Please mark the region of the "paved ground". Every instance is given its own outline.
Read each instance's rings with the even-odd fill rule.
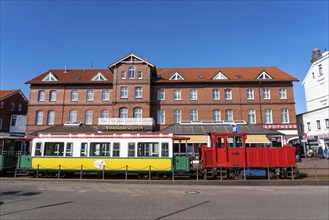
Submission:
[[[222,186],[188,185],[118,184],[111,182],[81,182],[37,181],[21,181],[6,179],[1,179],[0,219],[124,219],[151,219],[155,220],[170,219],[329,219],[328,202],[329,186]]]
[[[310,158],[302,158],[302,162],[298,162],[297,165],[299,172],[306,174],[309,176],[311,176],[315,177],[316,175],[320,177],[326,176],[327,178],[329,175],[329,161],[328,159]]]

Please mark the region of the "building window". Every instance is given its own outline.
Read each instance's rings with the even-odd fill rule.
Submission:
[[[135,143],[134,142],[130,142],[129,144],[128,142],[128,157],[135,157],[135,155],[136,149],[135,151],[136,147],[135,149]]]
[[[225,89],[225,100],[232,100],[232,90],[230,89]]]
[[[304,133],[304,126],[301,122],[299,129],[300,127],[300,133]]]
[[[109,101],[109,90],[103,90],[102,93],[102,100],[105,101]]]
[[[191,89],[190,92],[190,100],[197,100],[197,90],[195,89]]]
[[[198,120],[198,111],[196,110],[191,110],[190,113],[190,121],[193,122],[197,122]]]
[[[266,99],[270,99],[270,89],[266,88],[264,89],[263,90],[263,98]]]
[[[4,107],[4,102],[1,102],[0,105],[0,109],[3,109]]]
[[[273,123],[272,114],[272,110],[270,109],[265,109],[265,122],[266,124],[270,124]]]
[[[88,90],[87,93],[87,101],[93,101],[94,99],[94,94],[93,90]]]
[[[174,100],[181,100],[181,90],[174,90]]]
[[[308,131],[311,131],[311,126],[310,122],[307,122],[307,125]]]
[[[119,117],[122,118],[128,118],[128,108],[120,108],[119,111]]]
[[[248,112],[248,122],[251,124],[256,124],[256,111],[253,109],[249,109]]]
[[[17,116],[16,115],[12,115],[11,118],[11,124],[10,122],[11,126],[14,126],[15,128],[17,120]]]
[[[87,110],[85,114],[85,124],[90,125],[92,125],[92,121],[93,111],[91,110]]]
[[[142,98],[142,87],[135,87],[135,98]]]
[[[282,109],[281,111],[281,115],[282,123],[289,123],[289,113],[288,109]]]
[[[133,111],[134,118],[140,118],[141,120],[142,116],[142,108],[134,108]]]
[[[219,110],[214,110],[213,113],[213,121],[216,122],[220,122],[221,120],[221,111]]]
[[[43,111],[37,111],[36,114],[36,125],[42,125],[43,123]]]
[[[124,86],[125,87],[121,87],[120,90],[120,98],[128,98],[128,88]]]
[[[286,89],[282,88],[280,90],[279,88],[279,93],[280,99],[287,99],[287,96]]]
[[[135,67],[131,66],[130,66],[128,70],[128,78],[131,79],[135,79]]]
[[[38,101],[45,101],[45,91],[44,90],[40,90],[38,93]]]
[[[165,111],[163,110],[158,110],[157,113],[157,123],[160,124],[165,124]]]
[[[181,113],[182,115],[181,110],[174,110],[174,122],[175,124],[180,123],[181,123]]]
[[[319,131],[321,129],[321,125],[320,120],[316,120],[317,128]]]
[[[233,110],[229,109],[227,110],[225,110],[225,121],[233,121]]]
[[[11,108],[10,109],[11,111],[15,111],[15,103],[11,103]]]
[[[323,73],[322,64],[321,64],[318,66],[319,70],[319,77],[323,75]]]
[[[72,123],[77,122],[77,111],[75,110],[71,110],[69,113],[69,122]]]
[[[121,74],[121,79],[126,79],[126,72],[122,71]]]
[[[253,100],[254,98],[254,93],[253,89],[247,89],[246,92],[247,96],[247,100]]]
[[[329,119],[325,119],[325,124],[326,128],[329,128]]]
[[[161,89],[157,91],[157,100],[165,100],[165,91]]]
[[[0,130],[2,130],[3,120],[4,119],[0,118]]]
[[[48,125],[54,125],[55,117],[55,111],[51,110],[53,111],[48,111],[48,115],[47,120]]]
[[[220,90],[216,89],[213,89],[212,92],[212,96],[213,100],[220,100]]]
[[[109,110],[102,110],[101,113],[101,118],[109,118]]]
[[[140,71],[138,71],[138,79],[142,79],[142,72]]]
[[[22,104],[19,104],[18,107],[18,111],[21,112],[22,110]]]
[[[76,90],[72,90],[71,93],[71,101],[78,101],[78,91]]]
[[[56,101],[57,95],[57,91],[55,90],[51,90],[53,91],[50,91],[49,101],[54,102]]]

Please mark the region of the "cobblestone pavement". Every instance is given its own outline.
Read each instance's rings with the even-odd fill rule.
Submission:
[[[328,219],[328,200],[329,186],[232,186],[188,185],[120,184],[111,183],[38,181],[23,181],[1,180],[0,219],[122,219],[151,219],[155,220],[170,219]]]
[[[302,162],[298,162],[297,165],[298,170],[303,174],[307,174],[309,176],[314,176],[318,175],[320,177],[329,177],[329,161],[328,159],[310,158],[302,158]]]

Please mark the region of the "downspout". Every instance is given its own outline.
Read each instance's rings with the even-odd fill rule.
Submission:
[[[261,89],[261,81],[260,81],[258,86],[259,94],[259,99],[260,113],[261,124],[263,125],[263,116],[262,118],[263,114],[262,109],[261,94],[260,87]]]

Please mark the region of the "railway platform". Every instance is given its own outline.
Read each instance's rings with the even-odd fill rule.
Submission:
[[[329,175],[329,159],[309,158],[302,158],[302,162],[298,162],[297,165],[297,167],[299,171],[301,176],[306,175],[309,177],[317,177],[315,176],[322,177],[328,177]]]

